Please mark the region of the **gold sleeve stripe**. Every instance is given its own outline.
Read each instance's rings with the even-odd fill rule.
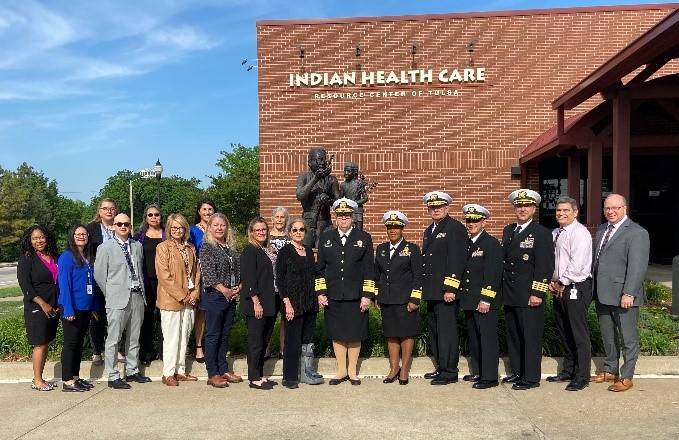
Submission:
[[[410,296],[413,298],[420,299],[422,298],[422,291],[418,289],[413,289]]]
[[[364,280],[363,285],[363,291],[366,292],[373,293],[375,290],[375,284],[374,280]]]
[[[327,290],[326,282],[325,278],[319,278],[315,280],[315,290],[316,292],[320,291]]]
[[[379,292],[378,293],[378,288],[376,287],[374,291],[374,295],[377,296],[378,296]]]
[[[459,288],[460,284],[460,280],[459,280],[454,277],[445,277],[444,281],[444,285],[452,287],[456,289]]]
[[[548,292],[548,284],[543,282],[533,281],[532,286],[532,290],[533,290],[546,293]]]
[[[491,291],[491,286],[486,287],[488,288],[482,288],[481,291],[481,295],[483,295],[491,298],[495,298],[496,296],[496,292],[492,290]]]

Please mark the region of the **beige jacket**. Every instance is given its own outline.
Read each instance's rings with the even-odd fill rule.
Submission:
[[[182,301],[189,293],[193,299],[198,299],[200,295],[200,284],[201,276],[200,269],[193,245],[189,244],[187,246],[189,261],[189,267],[191,271],[194,288],[189,292],[188,283],[187,270],[181,255],[175,244],[171,240],[167,240],[160,243],[156,249],[155,265],[158,282],[157,298],[156,305],[159,309],[164,310],[177,311],[182,310],[183,305]]]

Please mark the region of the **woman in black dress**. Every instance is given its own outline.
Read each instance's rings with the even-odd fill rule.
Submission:
[[[414,337],[420,333],[420,318],[418,310],[422,294],[423,277],[421,252],[419,246],[403,239],[403,230],[408,222],[407,216],[398,211],[388,211],[383,217],[389,241],[381,244],[377,248],[375,260],[375,303],[381,312],[384,335],[387,339],[390,369],[388,376],[382,382],[391,384],[398,377],[400,385],[407,385],[414,344]],[[399,353],[402,361],[399,367]]]
[[[266,341],[271,337],[277,312],[274,282],[274,269],[276,262],[276,255],[269,246],[269,229],[265,220],[261,217],[255,217],[248,225],[248,244],[244,249],[241,255],[242,297],[240,304],[240,312],[246,316],[248,339],[248,351],[247,355],[249,386],[256,389],[272,389],[274,383],[268,380],[263,374],[264,357]]]
[[[283,356],[283,385],[290,389],[298,388],[298,381],[312,385],[324,383],[322,376],[315,371],[313,365],[313,344],[318,308],[318,302],[314,291],[315,267],[313,251],[308,247],[302,244],[306,231],[303,219],[293,219],[289,230],[292,242],[284,246],[279,250],[276,263],[277,283],[284,306],[285,345],[286,349]],[[300,361],[302,367],[300,371]]]
[[[33,346],[32,355],[32,361],[34,377],[31,386],[34,390],[43,391],[50,391],[55,387],[51,382],[47,382],[42,378],[48,351],[48,344],[55,339],[59,320],[59,311],[57,306],[58,294],[58,277],[57,260],[59,255],[54,237],[47,229],[36,225],[29,228],[24,232],[21,243],[21,256],[18,261],[17,278],[24,297],[24,315],[28,342]]]
[[[142,325],[140,331],[139,342],[140,346],[139,357],[141,363],[148,366],[152,360],[157,358],[154,352],[154,341],[158,338],[159,348],[159,353],[162,353],[162,334],[159,330],[160,316],[156,316],[156,303],[158,283],[155,267],[156,246],[166,239],[166,233],[164,225],[164,219],[157,205],[151,204],[146,207],[144,217],[139,231],[133,237],[143,245],[144,259],[142,270],[144,276],[146,303]]]

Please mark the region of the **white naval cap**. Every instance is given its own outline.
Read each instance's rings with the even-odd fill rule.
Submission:
[[[406,215],[399,211],[394,210],[390,210],[385,213],[382,220],[385,226],[398,226],[405,227],[408,223],[408,219]]]
[[[428,193],[423,197],[423,202],[429,207],[433,207],[450,204],[452,201],[452,197],[447,194],[447,193],[439,191],[432,191]]]
[[[532,204],[539,205],[541,201],[541,196],[535,191],[528,189],[519,189],[514,191],[509,195],[508,199],[511,204],[516,205],[528,205]]]
[[[352,213],[358,209],[358,206],[356,202],[350,199],[346,198],[340,198],[333,203],[332,208],[335,213]]]
[[[461,209],[465,219],[474,220],[481,220],[486,219],[490,217],[490,213],[487,209],[482,206],[478,204],[467,204]]]

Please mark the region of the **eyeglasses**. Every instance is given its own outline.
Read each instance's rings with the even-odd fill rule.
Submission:
[[[76,233],[75,232],[74,237],[88,237],[88,233]]]
[[[183,226],[175,227],[174,226],[169,229],[173,232],[182,231],[185,229]]]
[[[99,209],[104,211],[111,212],[112,212],[116,210],[116,208],[114,207],[102,207]]]
[[[604,211],[616,211],[621,209],[622,207],[620,206],[618,207],[606,207],[605,206]]]
[[[263,229],[253,229],[253,232],[258,233],[265,233],[269,230],[265,228]]]
[[[147,213],[147,217],[160,217],[161,215],[161,214],[157,212],[155,213]]]
[[[291,229],[291,232],[294,233],[300,232],[304,232],[306,231],[305,227],[300,227],[302,228],[295,228]]]
[[[120,228],[129,228],[131,224],[132,223],[126,222],[116,222],[118,223],[114,223],[114,225]]]

